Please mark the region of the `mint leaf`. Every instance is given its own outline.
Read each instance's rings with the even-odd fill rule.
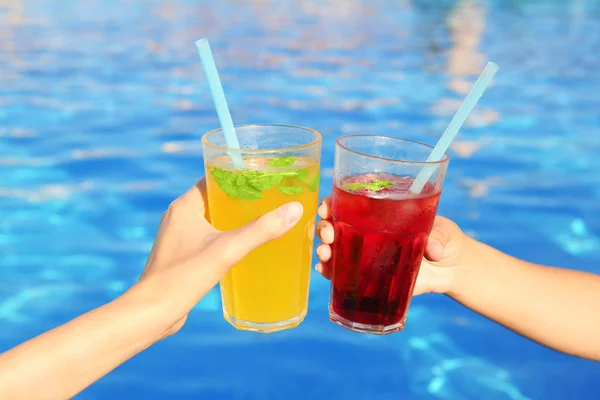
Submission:
[[[257,200],[262,198],[262,193],[259,191],[251,187],[247,186],[239,186],[235,188],[235,191],[230,196],[245,200]]]
[[[249,184],[253,187],[261,191],[266,191],[278,185],[283,179],[283,175],[276,173],[263,173],[256,171],[248,171],[244,173]]]
[[[246,179],[243,175],[239,174],[236,178],[236,186],[244,186],[246,183]]]
[[[290,170],[292,171],[274,172],[274,174],[277,174],[285,178],[293,178],[299,176],[301,171],[297,170]]]
[[[211,171],[211,172],[215,178],[216,179],[225,179],[230,177],[233,173],[230,171],[225,170],[218,168],[213,168]]]
[[[262,198],[261,191],[249,185],[248,180],[244,175],[237,172],[220,169],[215,167],[216,168],[211,169],[211,172],[221,190],[229,196],[245,200],[256,200]]]
[[[365,189],[373,191],[379,191],[385,188],[387,188],[393,186],[393,182],[379,180],[375,180],[369,183],[356,183],[350,184],[346,187],[351,190]]]
[[[353,183],[355,184],[350,184],[346,187],[351,190],[366,189],[374,191],[380,190],[380,187],[377,185],[369,183]]]
[[[292,170],[277,172],[264,172],[253,170],[246,170],[242,171],[234,170],[227,170],[215,167],[210,170],[213,177],[217,184],[224,193],[232,197],[244,200],[257,200],[263,198],[263,193],[277,187],[281,193],[288,195],[294,195],[299,194],[305,191],[307,187],[314,192],[318,186],[319,180],[319,176],[318,171],[308,184],[309,174],[307,169],[297,170]]]
[[[296,158],[293,156],[282,156],[284,157],[273,158],[268,161],[268,165],[272,167],[284,167],[291,166],[295,164]]]
[[[383,188],[385,188],[393,186],[393,184],[392,182],[379,180],[374,180],[373,183],[374,184],[381,186]]]
[[[299,170],[298,169],[296,178],[303,182],[306,182],[308,178],[309,173],[308,170],[304,169],[303,170]]]
[[[305,189],[303,187],[297,186],[286,186],[282,185],[278,187],[278,188],[281,193],[288,195],[294,195],[302,193]]]
[[[316,191],[319,185],[320,177],[319,171],[317,171],[317,172],[312,179],[308,185],[309,190],[313,192]]]

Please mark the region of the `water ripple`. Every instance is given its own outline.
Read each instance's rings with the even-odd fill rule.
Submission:
[[[268,0],[151,1],[106,0],[74,3],[13,0],[0,0],[0,210],[4,211],[0,220],[0,351],[114,298],[137,279],[151,245],[162,211],[203,173],[199,135],[219,125],[193,44],[198,37],[210,37],[234,119],[238,123],[276,122],[311,126],[324,133],[321,194],[330,193],[335,135],[378,132],[434,144],[487,60],[495,60],[502,69],[453,145],[440,212],[456,220],[469,234],[522,258],[600,273],[600,184],[598,95],[600,88],[600,1],[412,1],[310,0],[299,2]],[[439,296],[415,298],[405,332],[383,338],[353,334],[329,323],[327,316],[328,282],[313,275],[310,311],[305,323],[293,331],[265,336],[236,332],[222,320],[218,290],[214,290],[196,307],[183,331],[132,360],[82,394],[80,398],[171,398],[276,399],[280,398],[467,399],[588,398],[600,376],[599,365],[558,355],[527,341]]]

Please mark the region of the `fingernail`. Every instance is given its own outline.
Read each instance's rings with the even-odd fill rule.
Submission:
[[[292,202],[280,207],[278,211],[280,215],[284,220],[287,225],[292,225],[298,222],[302,215],[303,211],[303,207],[301,203],[296,202]]]

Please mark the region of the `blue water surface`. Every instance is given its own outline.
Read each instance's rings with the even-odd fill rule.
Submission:
[[[435,143],[488,59],[498,63],[501,69],[454,144],[440,212],[453,219],[468,233],[517,257],[600,273],[600,139],[600,5],[599,1],[413,0],[202,0],[98,0],[80,1],[2,0],[0,12],[0,352],[118,296],[135,281],[149,252],[162,211],[204,173],[199,136],[219,125],[193,42],[200,37],[210,38],[235,123],[277,122],[310,126],[324,133],[322,195],[331,192],[334,137],[349,133],[381,133]],[[183,331],[137,356],[79,395],[77,399],[571,399],[599,398],[600,364],[556,353],[520,337],[437,294],[415,297],[405,331],[382,338],[351,333],[327,321],[328,282],[313,272],[309,315],[298,329],[271,335],[237,332],[222,319],[218,290],[214,290],[197,305]]]

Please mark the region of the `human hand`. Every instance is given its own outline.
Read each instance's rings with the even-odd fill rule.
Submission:
[[[201,298],[216,285],[229,269],[255,248],[284,234],[300,220],[303,212],[301,203],[288,203],[235,230],[224,232],[214,229],[208,222],[205,182],[202,178],[193,188],[172,203],[162,217],[154,244],[144,270],[138,282],[118,298],[16,347],[0,355],[0,399],[71,398],[119,365],[163,338],[178,331],[184,323],[188,313]]]
[[[455,223],[446,218],[437,216],[426,247],[425,254],[415,286],[413,296],[425,293],[450,293],[456,280],[457,272],[466,262],[467,251],[464,251],[470,240]],[[316,266],[316,270],[322,274],[326,279],[331,279],[331,265],[332,249],[331,245],[335,239],[335,231],[332,222],[331,197],[327,196],[323,200],[318,210],[318,214],[323,219],[317,224],[316,233],[322,243],[317,247],[317,255],[320,261]]]
[[[158,286],[158,292],[191,300],[185,301],[185,311],[165,333],[166,336],[176,333],[183,325],[191,308],[209,291],[216,285],[229,269],[255,248],[284,234],[296,224],[302,215],[303,210],[301,203],[288,203],[266,214],[252,222],[236,230],[223,232],[212,227],[208,221],[208,204],[206,196],[206,183],[203,177],[189,191],[172,202],[162,217],[154,244],[143,272],[140,277],[140,283],[153,278],[155,282],[153,287]],[[191,293],[185,293],[187,288]]]

